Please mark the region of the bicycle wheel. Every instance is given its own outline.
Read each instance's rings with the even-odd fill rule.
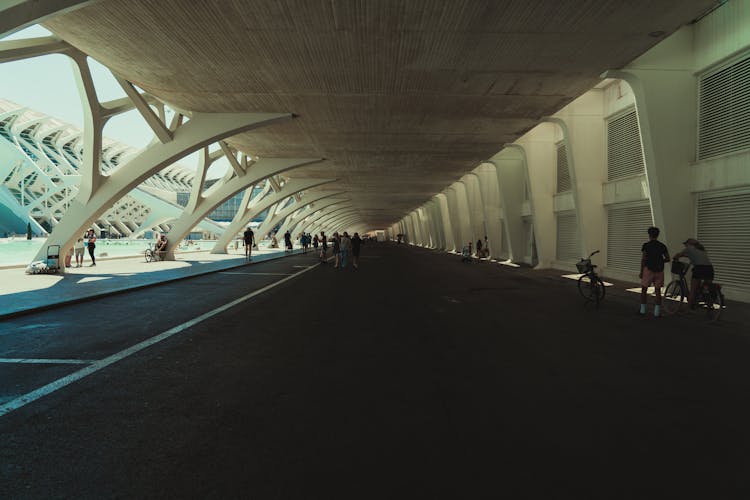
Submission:
[[[147,263],[148,263],[154,260],[154,256],[153,252],[149,249],[148,248],[145,252],[145,259]]]
[[[662,303],[665,313],[670,315],[680,311],[684,303],[687,299],[686,295],[684,292],[681,282],[678,280],[674,280],[668,284],[664,292]]]
[[[709,321],[715,321],[719,319],[724,305],[724,298],[720,291],[702,291],[704,305],[706,308],[706,316]]]
[[[596,292],[597,300],[599,302],[600,302],[604,299],[606,290],[604,283],[598,276],[595,279],[594,287]]]
[[[595,277],[592,281],[588,275],[582,275],[578,280],[577,286],[580,294],[583,296],[586,301],[590,301],[597,300],[598,296],[597,284],[597,280]]]

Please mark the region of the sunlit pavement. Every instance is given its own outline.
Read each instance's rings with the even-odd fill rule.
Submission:
[[[731,302],[718,324],[690,314],[659,318],[637,316],[638,295],[625,291],[634,284],[613,281],[600,308],[585,306],[573,282],[559,272],[514,268],[490,262],[461,263],[461,257],[393,244],[364,246],[360,270],[317,266],[315,257],[298,255],[12,318],[0,323],[0,384],[0,404],[52,385],[51,393],[0,417],[0,498],[175,498],[384,499],[572,498],[581,499],[747,498],[750,432],[750,307]],[[95,371],[57,390],[53,384],[90,368]],[[135,351],[167,332],[171,336]]]
[[[227,254],[212,254],[208,251],[176,253],[175,261],[146,262],[144,256],[121,258],[97,258],[97,266],[90,266],[90,257],[86,255],[83,267],[67,267],[65,274],[25,274],[25,268],[21,267],[0,270],[0,319],[24,312],[96,297],[108,294],[161,283],[247,264],[242,248],[236,249],[230,248]],[[290,255],[282,250],[262,247],[253,251],[251,261],[255,263]]]

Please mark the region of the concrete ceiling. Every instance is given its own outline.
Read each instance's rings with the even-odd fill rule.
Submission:
[[[164,0],[105,0],[45,22],[50,30],[147,91],[183,109],[211,112],[244,111],[291,112],[300,116],[295,120],[231,138],[231,143],[243,151],[260,156],[324,157],[328,161],[289,173],[291,177],[336,177],[341,180],[325,189],[351,191],[353,203],[370,229],[392,224],[537,124],[540,117],[552,114],[596,84],[603,70],[622,67],[683,25],[690,22],[715,4],[715,0]]]

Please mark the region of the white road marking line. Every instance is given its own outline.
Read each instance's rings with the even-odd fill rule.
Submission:
[[[274,276],[289,276],[293,274],[291,273],[268,273],[238,272],[221,272],[218,274],[240,275],[251,275]]]
[[[0,417],[5,415],[88,376],[119,361],[186,330],[241,303],[265,292],[318,266],[311,266],[277,281],[194,318],[101,360],[95,361],[90,365],[28,393],[0,405]]]
[[[26,358],[0,358],[0,363],[34,364],[90,364],[95,362],[95,360],[64,359],[48,359]]]

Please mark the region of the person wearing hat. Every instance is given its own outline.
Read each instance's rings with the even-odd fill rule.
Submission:
[[[688,302],[691,308],[696,308],[695,297],[701,281],[707,284],[711,283],[714,278],[714,269],[712,264],[703,245],[694,238],[689,238],[682,243],[686,246],[682,251],[677,253],[673,258],[675,261],[681,257],[687,257],[693,266],[690,290]]]

